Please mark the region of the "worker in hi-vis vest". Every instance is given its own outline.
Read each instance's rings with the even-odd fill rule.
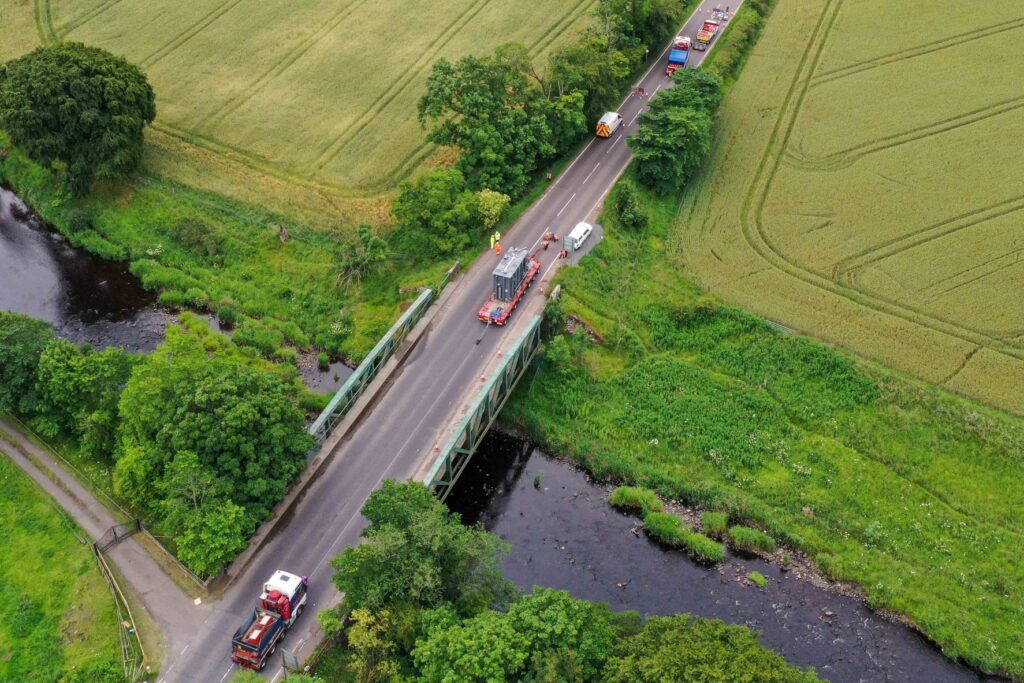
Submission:
[[[495,231],[490,238],[490,247],[500,253],[500,242],[501,236],[499,231]]]

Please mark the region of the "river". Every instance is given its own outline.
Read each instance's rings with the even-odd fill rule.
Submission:
[[[155,292],[145,291],[138,279],[129,272],[127,263],[107,261],[71,246],[63,236],[39,218],[10,190],[0,187],[0,310],[16,311],[49,322],[59,335],[77,343],[88,343],[97,348],[118,346],[132,352],[150,352],[163,340],[165,327],[176,320],[176,316],[157,305]],[[307,386],[319,392],[335,391],[353,371],[341,362],[332,363],[326,370],[320,371],[309,357],[299,370]],[[206,315],[208,322],[214,329],[230,334],[230,330],[222,330],[212,315]]]
[[[813,666],[822,678],[838,683],[890,681],[939,683],[990,680],[942,656],[935,646],[909,628],[887,621],[853,598],[832,593],[760,559],[747,559],[729,555],[725,563],[713,568],[702,567],[680,552],[664,550],[639,531],[637,518],[619,512],[607,504],[608,488],[591,482],[586,474],[565,461],[554,459],[520,439],[492,431],[448,499],[449,507],[461,514],[467,523],[478,522],[510,543],[512,549],[502,564],[506,576],[525,591],[537,584],[564,589],[581,598],[609,603],[613,608],[663,615],[684,612],[749,626],[759,632],[761,642],[799,667]],[[762,589],[743,579],[755,569],[770,580]]]

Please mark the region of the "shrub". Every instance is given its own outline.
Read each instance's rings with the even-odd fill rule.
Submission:
[[[226,303],[222,303],[216,313],[217,320],[222,325],[226,327],[232,327],[238,322],[238,313],[232,305]]]
[[[648,226],[649,216],[646,209],[640,201],[637,190],[633,182],[623,179],[617,183],[613,191],[611,203],[618,223],[621,227],[639,231],[644,229]]]
[[[174,290],[168,290],[161,293],[158,298],[158,303],[163,306],[173,309],[179,309],[188,305],[189,299],[185,293]]]
[[[286,347],[279,347],[273,353],[273,359],[291,364],[296,366],[298,362],[298,354],[294,349]]]
[[[317,356],[317,362],[319,370],[325,371],[329,369],[330,363],[330,357],[326,352],[320,351]]]
[[[685,548],[693,557],[699,561],[707,563],[717,563],[723,561],[725,556],[725,550],[723,544],[715,541],[700,533],[693,532],[684,534],[682,543]]]
[[[221,252],[222,240],[214,230],[198,219],[181,219],[174,224],[170,231],[171,236],[181,245],[202,256],[215,256]]]
[[[770,552],[774,550],[776,546],[774,539],[761,531],[740,525],[737,525],[730,528],[728,532],[729,540],[735,549],[751,552],[757,550],[766,552]]]
[[[702,513],[702,522],[703,532],[710,536],[722,536],[726,531],[728,523],[728,518],[727,513],[721,512],[715,512],[710,511]]]
[[[250,347],[256,349],[266,356],[270,356],[281,347],[284,341],[284,334],[259,321],[251,319],[245,319],[234,332],[232,339],[237,345]]]
[[[639,511],[645,515],[650,512],[660,512],[664,509],[662,502],[653,491],[644,488],[621,486],[614,490],[609,499],[609,503],[613,506],[619,508]]]
[[[747,577],[751,582],[760,587],[766,586],[769,582],[767,578],[758,571],[753,571],[748,574]]]
[[[680,547],[685,545],[685,538],[689,530],[678,516],[669,513],[651,512],[644,515],[644,528],[647,533],[663,544],[674,547]]]

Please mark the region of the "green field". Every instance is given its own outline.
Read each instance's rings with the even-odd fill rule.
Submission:
[[[3,549],[0,555],[0,594],[6,607],[7,617],[0,622],[0,681],[39,682],[54,683],[72,669],[109,660],[121,664],[116,610],[110,590],[102,577],[88,545],[80,544],[78,537],[83,535],[36,485],[5,457],[0,456],[0,518],[5,519]]]
[[[731,303],[958,392],[1014,412],[1024,413],[1024,324],[1019,301],[1024,272],[1024,160],[1018,146],[1024,131],[1024,60],[1018,59],[1024,36],[1024,6],[1017,0],[996,0],[983,6],[951,0],[913,0],[896,4],[882,0],[781,0],[738,83],[721,109],[713,157],[703,175],[686,194],[678,225],[671,238],[673,259],[707,289]]]
[[[380,218],[384,205],[379,197],[436,155],[415,118],[416,105],[431,65],[437,58],[486,53],[502,42],[520,42],[538,57],[586,23],[595,0],[537,0],[528,5],[490,0],[350,0],[291,3],[256,0],[151,0],[144,3],[115,0],[2,0],[0,13],[18,28],[18,41],[0,47],[0,60],[13,57],[32,46],[23,35],[34,12],[34,38],[39,41],[73,40],[104,47],[142,66],[157,93],[158,119],[148,136],[146,171],[203,189],[299,214]]]

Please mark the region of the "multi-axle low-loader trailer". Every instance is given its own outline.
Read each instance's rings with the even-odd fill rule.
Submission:
[[[539,272],[541,265],[539,261],[529,254],[526,248],[510,248],[493,272],[493,291],[478,313],[478,317],[482,322],[499,325],[504,325]]]

